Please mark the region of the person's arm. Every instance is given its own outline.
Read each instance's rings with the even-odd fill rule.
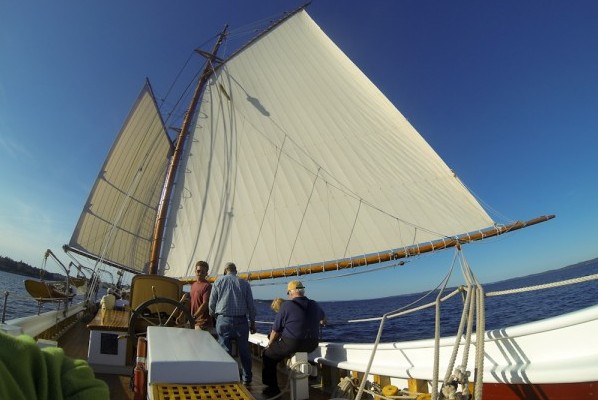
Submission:
[[[248,311],[248,315],[250,323],[250,333],[253,334],[257,332],[255,323],[256,313],[252,292],[249,282],[245,281],[246,283],[245,288],[246,286],[246,304]]]
[[[212,285],[211,291],[209,299],[209,312],[210,316],[215,317],[216,317],[216,304],[218,300],[218,293],[216,285]]]
[[[321,325],[326,325],[327,323],[327,319],[325,313],[322,308],[321,308],[318,303],[319,314],[320,322]]]
[[[269,336],[269,342],[266,347],[267,349],[270,345],[278,340],[280,336],[280,333],[273,330],[272,330]]]
[[[272,344],[279,340],[281,336],[284,329],[284,325],[283,321],[285,320],[286,312],[288,305],[286,301],[281,305],[280,310],[275,316],[271,331],[268,336],[269,342],[266,348],[267,348]]]

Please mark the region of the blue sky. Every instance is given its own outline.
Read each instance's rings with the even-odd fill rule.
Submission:
[[[501,237],[465,247],[465,254],[479,280],[485,283],[556,268],[598,256],[598,169],[595,162],[598,136],[598,4],[594,1],[508,1],[492,2],[464,1],[314,1],[307,12],[403,113],[463,181],[487,205],[508,219],[527,219],[546,214],[557,214],[555,220]],[[228,23],[233,29],[291,10],[301,2],[277,0],[250,2],[245,0],[86,2],[56,0],[43,2],[0,1],[0,254],[40,267],[46,247],[61,255],[61,245],[67,243],[101,164],[146,77],[150,79],[157,96],[163,95],[192,50],[213,37]],[[453,254],[451,250],[413,260],[401,268],[337,279],[308,282],[308,295],[325,300],[381,297],[433,288],[449,268]],[[284,294],[283,286],[254,287],[256,298]]]

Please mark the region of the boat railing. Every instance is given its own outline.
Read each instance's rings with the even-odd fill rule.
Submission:
[[[7,301],[8,301],[9,291],[5,291],[4,294],[4,298],[2,310],[2,314],[1,323],[4,324],[6,315]]]
[[[60,325],[61,322],[65,321],[81,312],[85,310],[86,304],[82,302],[69,307],[68,310],[53,310],[45,313],[14,319],[7,322],[12,327],[18,327],[20,333],[35,337],[42,335],[49,330],[51,330]]]

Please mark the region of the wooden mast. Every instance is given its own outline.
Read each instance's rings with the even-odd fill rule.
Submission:
[[[208,79],[214,71],[214,63],[219,59],[216,55],[227,33],[228,26],[227,24],[218,38],[211,53],[200,52],[207,57],[206,65],[199,79],[192,99],[183,121],[181,129],[177,137],[175,148],[167,173],[164,186],[159,203],[157,216],[152,237],[152,244],[148,272],[150,274],[156,274],[158,270],[162,240],[174,181],[176,174],[183,152],[185,143],[204,87]]]

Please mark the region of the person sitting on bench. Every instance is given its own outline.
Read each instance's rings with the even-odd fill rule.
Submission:
[[[290,281],[287,287],[287,294],[290,300],[283,302],[275,318],[272,330],[269,336],[269,342],[263,353],[262,383],[267,386],[262,393],[270,397],[280,393],[276,371],[278,362],[298,352],[311,352],[316,349],[319,343],[319,335],[320,321],[325,320],[325,313],[316,301],[309,299],[305,296],[305,288],[300,281]]]

